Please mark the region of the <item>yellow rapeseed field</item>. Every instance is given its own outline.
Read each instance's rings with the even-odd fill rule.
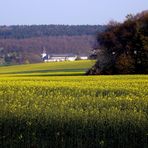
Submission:
[[[1,75],[0,80],[0,102],[1,146],[4,147],[38,147],[56,147],[69,148],[74,147],[78,148],[97,147],[105,148],[112,147],[128,147],[132,148],[139,147],[143,148],[148,146],[148,75],[129,75],[107,76],[29,76],[8,74],[10,75]]]

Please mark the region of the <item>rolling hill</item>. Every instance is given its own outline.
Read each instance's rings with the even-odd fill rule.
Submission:
[[[89,54],[91,50],[96,43],[96,34],[105,30],[106,26],[96,25],[76,25],[78,26],[70,25],[35,25],[29,26],[26,25],[22,26],[0,26],[0,65],[18,64],[31,63],[37,63],[41,62],[41,56],[40,56],[44,48],[49,54],[54,53],[59,54],[63,53],[84,54]]]
[[[96,62],[93,60],[79,60],[81,61],[77,61],[69,62],[70,61],[62,62],[56,62],[46,63],[30,64],[20,65],[12,66],[8,66],[0,67],[0,75],[9,75],[13,76],[17,75],[27,75],[25,76],[34,75],[39,75],[43,76],[54,75],[76,75],[83,74]]]

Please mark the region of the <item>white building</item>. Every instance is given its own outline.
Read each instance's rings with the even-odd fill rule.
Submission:
[[[87,60],[88,58],[88,56],[80,56],[80,59],[83,60]]]
[[[52,62],[67,61],[75,61],[77,59],[83,60],[87,60],[88,58],[89,57],[82,55],[84,56],[78,56],[74,54],[51,54],[49,55],[45,52],[44,52],[40,55],[42,55],[42,58],[44,62]]]
[[[43,52],[42,57],[43,61],[46,62],[53,62],[66,61],[75,61],[77,59],[77,55],[71,54],[52,54],[48,55],[44,53]]]

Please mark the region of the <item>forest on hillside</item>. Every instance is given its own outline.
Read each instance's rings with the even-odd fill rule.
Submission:
[[[54,36],[73,36],[90,35],[94,35],[98,32],[102,32],[104,30],[105,26],[97,25],[29,25],[17,25],[15,26],[0,26],[0,38],[3,39],[9,39],[7,38],[16,39],[20,39],[36,37]]]
[[[0,26],[0,65],[11,64],[33,63],[41,62],[41,54],[44,48],[45,50],[46,48],[47,53],[55,53],[59,54],[64,53],[85,54],[89,54],[93,46],[95,45],[96,41],[95,37],[98,32],[102,32],[105,30],[106,26],[96,25],[76,25],[78,26],[70,25],[34,25],[30,26],[26,25],[22,25],[20,26]]]

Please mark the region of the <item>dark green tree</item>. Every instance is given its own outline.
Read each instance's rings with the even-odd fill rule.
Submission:
[[[148,73],[148,11],[144,11],[144,12],[138,14],[134,16],[132,15],[128,15],[124,23],[113,23],[109,24],[107,29],[103,33],[99,33],[97,37],[97,39],[99,43],[99,49],[101,49],[98,55],[98,59],[96,63],[93,68],[88,71],[88,74],[127,74]]]

